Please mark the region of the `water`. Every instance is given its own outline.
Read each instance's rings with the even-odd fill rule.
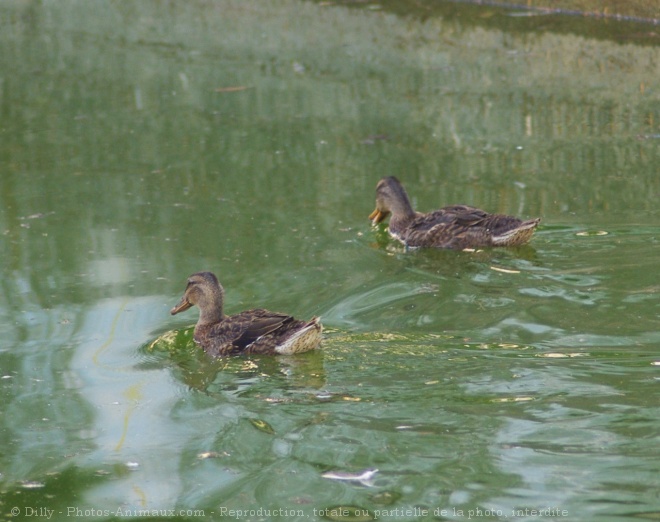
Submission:
[[[660,107],[657,72],[660,53],[647,25],[597,24],[576,18],[516,17],[497,9],[443,4],[426,16],[388,9],[358,9],[284,0],[268,3],[245,1],[116,4],[4,2],[1,13],[0,240],[2,247],[0,517],[109,520],[117,518],[283,520],[359,519],[400,520],[598,520],[653,519],[659,516],[658,400],[659,282],[657,277]],[[229,313],[257,305],[304,317],[320,314],[328,331],[322,350],[293,358],[252,357],[210,361],[189,341],[196,312],[170,317],[190,272],[214,270],[225,286]],[[488,210],[544,219],[528,247],[478,252],[406,251],[369,225],[376,182],[382,175],[398,175],[421,211],[452,203],[470,203]],[[378,469],[370,481],[326,479],[325,472],[359,474]]]

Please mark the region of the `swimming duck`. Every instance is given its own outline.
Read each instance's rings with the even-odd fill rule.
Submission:
[[[390,235],[408,247],[429,247],[459,249],[496,246],[516,246],[526,243],[531,237],[541,218],[524,221],[512,216],[488,213],[473,207],[462,205],[449,206],[427,213],[415,212],[404,188],[395,176],[381,178],[376,187],[376,209],[370,214],[369,218],[375,226],[392,213],[388,228]]]
[[[179,303],[169,311],[174,315],[186,310],[196,304],[200,310],[199,318],[194,330],[194,339],[208,354],[216,357],[240,354],[274,354],[289,355],[305,352],[316,348],[321,340],[322,327],[319,317],[313,317],[308,321],[297,320],[289,315],[261,309],[252,309],[230,316],[223,313],[224,291],[216,276],[210,272],[199,272],[188,277],[186,291]]]

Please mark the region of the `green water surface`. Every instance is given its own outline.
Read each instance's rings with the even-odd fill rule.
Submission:
[[[395,2],[336,5],[326,2],[237,0],[162,2],[4,0],[0,13],[0,520],[196,520],[563,520],[641,520],[660,518],[660,275],[660,50],[653,26],[565,18],[438,2],[438,10],[407,11]],[[190,341],[197,310],[170,317],[189,273],[213,270],[225,284],[228,313],[258,306],[306,317],[321,314],[327,333],[321,350],[296,357],[240,357],[212,362]],[[458,202],[543,221],[528,247],[474,252],[406,251],[369,223],[377,180],[386,174],[400,177],[420,211]],[[329,479],[327,472],[360,474],[377,469],[370,481]]]

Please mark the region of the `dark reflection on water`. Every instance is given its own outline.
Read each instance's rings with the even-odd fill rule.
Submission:
[[[652,392],[658,378],[658,123],[660,119],[655,70],[659,58],[656,44],[592,34],[592,21],[547,18],[549,26],[532,26],[490,8],[444,4],[422,17],[397,11],[393,3],[362,10],[292,1],[95,4],[70,0],[53,4],[8,1],[0,6],[0,198],[0,244],[3,254],[0,302],[0,421],[2,513],[45,506],[63,520],[72,509],[109,511],[94,519],[118,518],[117,509],[201,509],[212,519],[226,509],[301,509],[300,520],[319,519],[318,509],[335,506],[448,509],[452,520],[466,519],[468,510],[564,509],[571,520],[656,516],[658,483],[654,460],[658,413]],[[241,357],[212,362],[190,340],[195,314],[169,316],[190,272],[213,269],[225,285],[228,313],[259,306],[303,316],[322,315],[328,332],[321,351],[296,358]],[[368,223],[378,178],[399,175],[420,211],[458,202],[544,221],[526,248],[471,252],[406,251]],[[325,471],[359,473],[378,468],[371,485],[322,477]]]

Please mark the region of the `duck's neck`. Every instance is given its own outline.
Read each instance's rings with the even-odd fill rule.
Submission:
[[[198,303],[200,313],[197,326],[204,326],[218,323],[226,317],[223,310],[224,300],[224,289],[220,285],[216,292],[204,303]]]
[[[390,208],[392,215],[390,223],[394,222],[400,226],[404,226],[409,222],[414,219],[417,215],[412,206],[408,196],[405,190],[401,185],[393,186],[393,196],[390,201]]]

